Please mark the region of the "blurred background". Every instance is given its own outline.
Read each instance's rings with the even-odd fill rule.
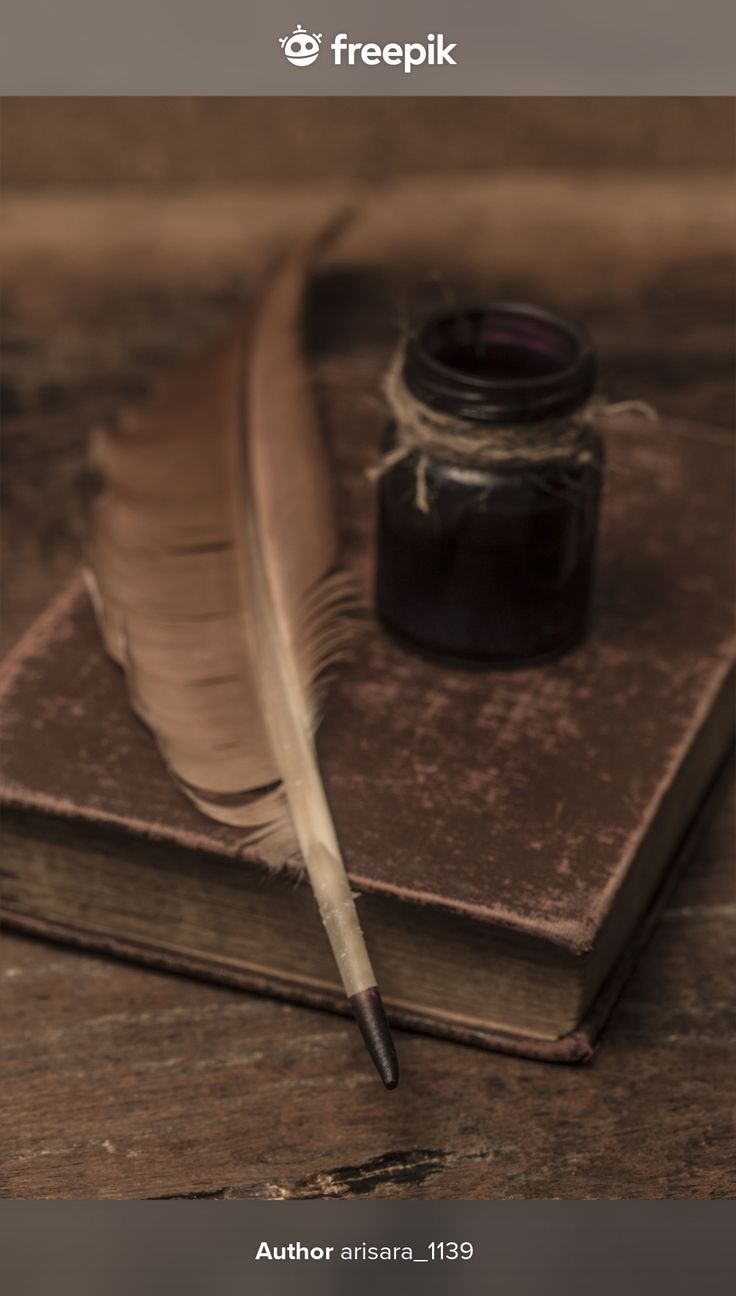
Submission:
[[[506,168],[584,171],[606,169],[655,173],[733,174],[733,101],[722,98],[399,98],[10,98],[4,104],[4,182],[6,186],[164,189],[173,186],[213,186],[354,179],[373,181],[441,171],[495,172]]]

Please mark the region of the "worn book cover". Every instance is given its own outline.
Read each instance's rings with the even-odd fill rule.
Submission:
[[[470,671],[435,664],[398,646],[370,617],[360,632],[353,661],[341,674],[318,739],[326,787],[389,1010],[396,1023],[551,1060],[585,1058],[653,917],[657,901],[731,740],[734,649],[729,531],[732,521],[730,444],[717,431],[627,417],[609,421],[607,478],[593,625],[586,643],[553,665],[517,671]],[[104,652],[80,581],[35,626],[4,665],[2,691],[6,841],[2,909],[13,925],[223,981],[339,1009],[343,1000],[309,892],[294,871],[270,878],[238,830],[209,822],[181,795],[166,772],[150,735],[129,709],[123,677]],[[362,413],[368,436],[336,412],[331,436],[347,562],[371,589],[372,493],[363,473],[376,447],[375,414]],[[289,955],[283,917],[295,907],[303,921],[304,941]]]

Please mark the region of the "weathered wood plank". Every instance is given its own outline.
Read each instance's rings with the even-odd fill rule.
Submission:
[[[388,1100],[367,1070],[351,1026],[339,1019],[13,937],[2,948],[9,1023],[1,1053],[4,1095],[12,1100],[12,1127],[4,1134],[4,1191],[15,1196],[166,1196],[182,1194],[261,1196],[357,1195],[438,1197],[725,1196],[733,1189],[733,1128],[724,1090],[734,1034],[732,917],[693,908],[686,918],[663,922],[613,1019],[605,1044],[588,1068],[547,1067],[408,1035],[401,1036],[402,1086]],[[338,1074],[329,1065],[336,1052],[345,1061]]]

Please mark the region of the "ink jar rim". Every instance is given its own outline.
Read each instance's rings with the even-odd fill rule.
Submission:
[[[570,415],[589,401],[595,388],[597,373],[595,354],[587,334],[580,326],[548,310],[518,302],[492,301],[468,303],[436,312],[408,337],[401,377],[415,399],[446,414],[491,426],[540,422]],[[504,376],[502,359],[490,375],[477,374],[459,364],[447,363],[454,341],[479,333],[484,326],[486,351],[493,345],[504,349],[517,371]]]

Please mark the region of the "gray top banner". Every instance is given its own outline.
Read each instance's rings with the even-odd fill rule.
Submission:
[[[4,94],[219,95],[584,95],[732,94],[735,80],[736,8],[731,0],[527,0],[485,4],[475,0],[276,0],[258,6],[243,0],[11,0],[1,0],[0,85]]]

